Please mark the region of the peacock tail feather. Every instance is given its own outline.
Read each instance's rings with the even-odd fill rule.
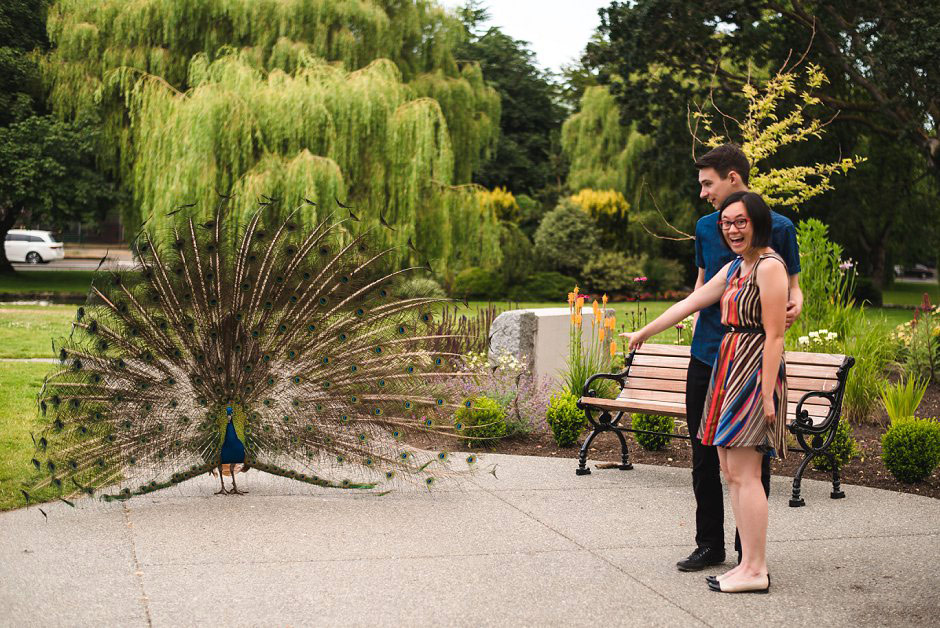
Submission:
[[[106,499],[124,499],[177,484],[218,467],[227,434],[243,445],[245,466],[319,486],[343,488],[381,488],[397,480],[430,483],[447,469],[447,452],[428,452],[410,445],[414,433],[464,437],[450,419],[461,402],[447,397],[447,380],[460,376],[460,335],[434,319],[436,298],[394,299],[389,286],[399,276],[419,270],[390,268],[393,249],[371,249],[369,233],[351,234],[345,221],[324,220],[309,232],[265,206],[241,226],[229,224],[221,206],[212,219],[184,219],[168,234],[142,233],[137,240],[138,261],[132,270],[108,269],[96,273],[86,305],[78,309],[71,336],[60,345],[58,367],[47,376],[37,401],[48,425],[37,441],[35,490],[51,485],[64,497],[100,494]]]

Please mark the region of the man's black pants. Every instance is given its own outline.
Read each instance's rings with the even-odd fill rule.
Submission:
[[[706,547],[724,551],[724,520],[723,497],[720,475],[720,465],[716,446],[704,446],[697,437],[703,413],[705,400],[713,368],[692,356],[688,369],[686,387],[686,405],[688,430],[691,437],[692,455],[692,475],[693,489],[696,501],[696,543],[698,547]],[[765,492],[769,498],[770,486],[769,456],[765,456],[762,461],[761,470],[761,479]],[[736,529],[735,540],[735,550],[740,552],[740,539]]]

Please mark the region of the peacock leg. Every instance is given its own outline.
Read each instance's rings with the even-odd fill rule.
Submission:
[[[216,492],[215,495],[224,494],[229,494],[229,491],[226,490],[224,486],[224,481],[222,471],[222,466],[220,462],[218,469],[219,469],[219,475],[220,479],[221,487],[220,491]]]
[[[233,487],[228,493],[231,494],[243,495],[248,493],[248,491],[242,491],[238,490],[235,480],[236,472],[235,468],[235,464],[230,464],[230,469]]]

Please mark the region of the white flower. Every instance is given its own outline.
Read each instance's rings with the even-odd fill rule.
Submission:
[[[825,329],[821,329],[817,332],[821,335],[825,335],[829,333],[829,330]]]
[[[808,337],[814,340],[820,339],[819,338],[819,332],[817,331],[812,331],[811,333],[810,331]]]
[[[827,336],[827,339],[831,341],[835,340],[838,338],[838,334],[835,332],[829,332]]]
[[[798,343],[801,345],[805,345],[809,344],[809,337],[807,336],[800,336],[798,339]]]

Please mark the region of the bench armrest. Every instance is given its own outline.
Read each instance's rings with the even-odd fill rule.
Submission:
[[[636,352],[632,351],[626,359],[626,367],[621,373],[599,373],[591,375],[584,384],[581,397],[591,397],[595,396],[591,385],[595,380],[604,379],[615,381],[619,384],[621,391],[625,385],[625,380],[628,375],[634,357]]]
[[[838,419],[840,415],[848,372],[855,363],[854,357],[847,356],[838,369],[837,378],[838,384],[833,390],[828,392],[816,391],[808,392],[801,397],[796,408],[794,422],[787,427],[792,434],[822,434],[829,430],[833,422]],[[812,398],[824,398],[830,400],[830,408],[823,422],[818,425],[814,424],[807,411],[803,409],[804,402]]]

